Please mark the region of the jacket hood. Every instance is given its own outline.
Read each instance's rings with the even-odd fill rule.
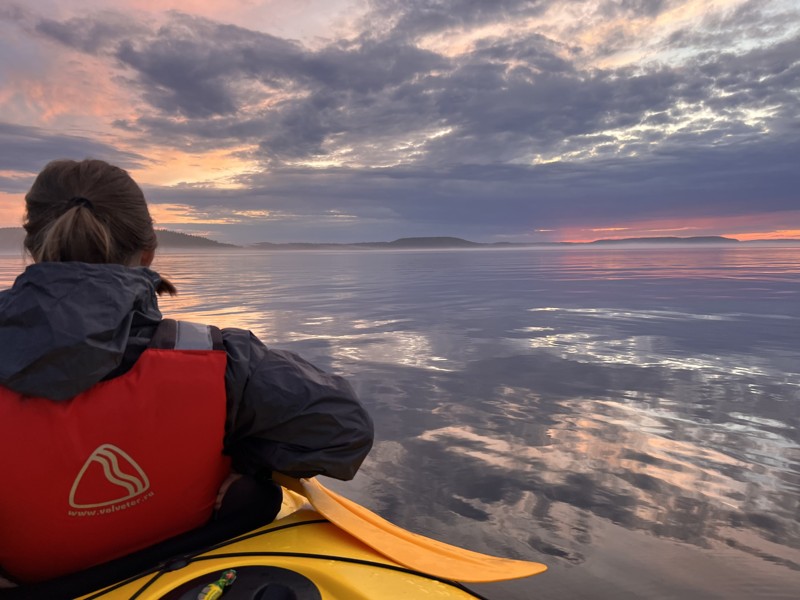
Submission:
[[[155,290],[160,278],[158,274],[146,268],[131,268],[120,265],[70,262],[45,262],[29,266],[16,280],[11,289],[0,292],[0,385],[27,395],[58,400],[68,399],[98,383],[121,363],[132,328],[156,324],[161,320]]]

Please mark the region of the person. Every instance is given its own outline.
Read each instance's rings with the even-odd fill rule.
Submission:
[[[3,493],[0,498],[0,575],[21,584],[44,581],[149,548],[228,518],[243,528],[273,519],[280,504],[279,488],[269,481],[272,471],[299,478],[320,475],[351,480],[373,445],[373,423],[348,382],[322,371],[292,352],[268,348],[250,331],[164,319],[158,308],[157,295],[177,293],[174,284],[150,269],[158,242],[143,192],[126,171],[102,160],[52,161],[37,176],[26,197],[24,247],[34,260],[7,290],[0,292],[0,448],[3,454]]]

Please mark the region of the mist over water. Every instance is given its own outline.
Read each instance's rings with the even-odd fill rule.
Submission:
[[[474,587],[491,597],[518,600],[533,598],[796,598],[800,579],[800,248],[717,247],[671,248],[590,248],[517,250],[162,254],[153,266],[177,285],[180,296],[160,301],[165,316],[251,329],[268,345],[294,350],[320,366],[347,376],[376,419],[376,447],[353,483],[325,482],[401,526],[472,549],[545,562],[551,569],[541,576],[517,582]],[[4,288],[20,270],[19,257],[1,257],[0,280]]]

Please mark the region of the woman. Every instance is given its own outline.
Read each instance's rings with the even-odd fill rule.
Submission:
[[[47,164],[26,196],[25,247],[34,261],[7,291],[0,292],[0,444],[4,453],[3,492],[0,499],[0,568],[7,577],[22,583],[41,581],[114,559],[204,526],[215,518],[237,522],[240,528],[272,519],[281,501],[268,477],[274,470],[297,478],[324,475],[346,480],[352,478],[372,446],[373,424],[349,385],[339,377],[324,373],[294,354],[265,347],[251,332],[162,319],[155,294],[176,293],[173,285],[150,269],[157,242],[143,192],[124,170],[98,160],[60,161]],[[253,491],[257,504],[247,501]]]

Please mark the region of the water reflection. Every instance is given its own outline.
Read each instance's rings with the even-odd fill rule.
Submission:
[[[800,248],[701,248],[697,249],[331,253],[231,253],[202,256],[162,255],[157,266],[178,285],[181,296],[161,303],[166,315],[251,329],[269,344],[296,350],[323,367],[347,374],[375,417],[379,440],[355,482],[329,485],[414,530],[476,549],[546,562],[552,570],[542,577],[485,590],[497,598],[794,598],[800,586],[800,354]],[[0,277],[10,282],[12,268],[0,258]]]
[[[575,248],[550,253],[551,269],[565,278],[582,280],[613,279],[628,279],[643,280],[652,279],[689,280],[734,279],[741,282],[754,281],[795,281],[794,276],[800,273],[800,265],[796,260],[800,245],[779,248],[746,246],[734,247],[678,247],[668,248],[647,246],[620,248]]]
[[[704,545],[719,537],[716,531],[734,521],[758,520],[769,525],[769,538],[788,544],[799,539],[796,520],[798,481],[785,478],[786,470],[797,464],[797,444],[785,435],[749,430],[732,431],[723,414],[721,425],[698,421],[680,410],[681,404],[663,400],[673,396],[673,384],[665,379],[639,377],[634,373],[620,374],[613,383],[628,390],[639,380],[649,383],[647,393],[630,394],[621,389],[619,396],[603,398],[575,397],[576,388],[584,384],[563,385],[563,381],[584,382],[593,377],[581,364],[564,360],[560,365],[543,355],[515,365],[511,373],[496,362],[469,366],[475,377],[515,382],[515,388],[505,388],[499,400],[481,405],[479,399],[457,394],[465,405],[481,407],[466,414],[455,412],[463,424],[434,427],[436,418],[432,415],[415,439],[437,445],[446,464],[470,465],[475,478],[492,471],[506,471],[503,489],[534,492],[540,499],[536,518],[546,521],[551,517],[544,505],[565,502],[631,528],[644,529],[663,536]],[[703,528],[684,514],[688,505],[702,512]],[[522,420],[522,426],[499,431],[506,421]],[[539,382],[550,376],[560,382],[543,389]],[[481,487],[490,497],[474,496],[484,502],[490,501],[495,488]],[[441,407],[439,414],[453,415],[452,406]],[[535,422],[540,420],[548,422],[545,430]],[[519,412],[523,405],[536,410]],[[786,425],[783,433],[793,433]]]

